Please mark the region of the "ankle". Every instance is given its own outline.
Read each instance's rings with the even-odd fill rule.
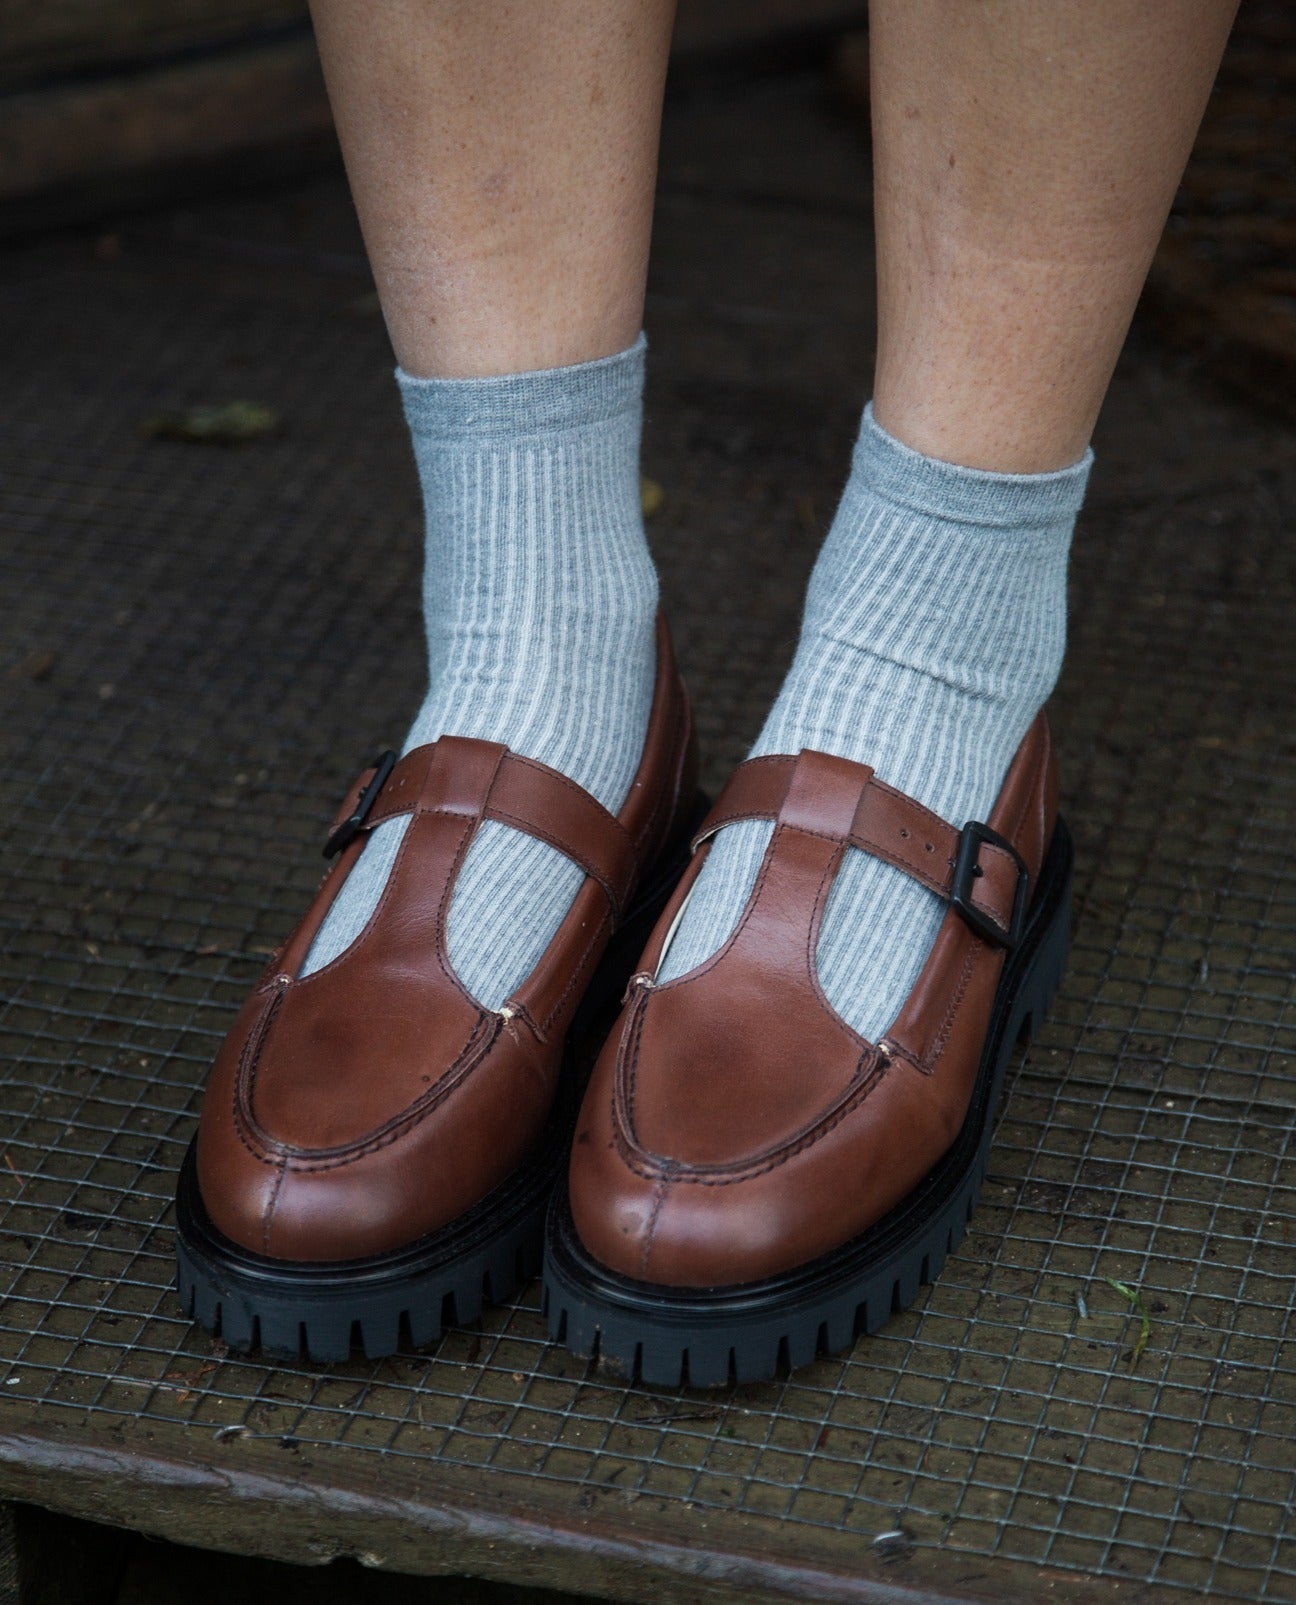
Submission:
[[[1057,681],[1065,648],[1066,580],[1071,532],[1087,479],[1090,456],[1065,471],[1035,475],[998,475],[925,458],[888,436],[866,408],[847,489],[811,578],[800,642],[791,671],[754,749],[757,754],[811,747],[874,766],[881,778],[910,792],[936,811],[959,808],[963,792],[994,795],[1021,736]]]

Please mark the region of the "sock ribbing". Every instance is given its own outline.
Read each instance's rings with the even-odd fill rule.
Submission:
[[[423,591],[431,688],[406,737],[405,751],[449,733],[500,742],[569,776],[615,813],[622,806],[642,753],[655,677],[654,629],[659,589],[643,531],[638,470],[645,343],[642,338],[625,353],[572,367],[484,379],[426,380],[398,374],[425,500],[428,527]],[[486,1007],[499,1008],[538,963],[582,882],[582,870],[547,844],[490,820],[481,826],[462,866],[448,918],[449,958],[466,988]],[[304,973],[319,969],[352,943],[375,907],[404,832],[405,820],[395,820],[376,828],[312,946]]]
[[[944,463],[904,447],[877,424],[866,408],[846,491],[811,578],[799,646],[792,667],[751,754],[794,753],[806,747],[872,765],[879,776],[956,825],[988,814],[1025,730],[1055,683],[1064,652],[1066,571],[1071,532],[1092,458],[1055,473],[1005,476]],[[856,850],[848,850],[825,909],[817,955],[821,984],[834,1009],[871,1041],[886,1031],[916,979],[944,913],[944,903],[901,871]],[[747,901],[773,828],[765,821],[744,821],[724,829],[714,844],[657,978],[672,980],[708,959],[726,941]]]

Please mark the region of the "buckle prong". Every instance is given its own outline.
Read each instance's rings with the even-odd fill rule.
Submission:
[[[379,755],[373,762],[374,775],[359,794],[354,810],[330,835],[323,848],[323,855],[326,859],[333,857],[347,847],[363,827],[369,813],[398,761],[396,753],[389,750]]]

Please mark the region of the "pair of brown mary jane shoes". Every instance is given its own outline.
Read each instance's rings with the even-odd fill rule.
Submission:
[[[992,1117],[1010,1048],[1050,1003],[1066,961],[1071,845],[1057,814],[1054,754],[1042,714],[1024,737],[989,820],[954,827],[854,763],[813,751],[743,762],[700,822],[694,738],[685,691],[662,623],[654,704],[643,760],[616,818],[568,778],[495,744],[451,737],[373,766],[355,782],[326,848],[335,859],[306,915],[254,987],[218,1057],[178,1189],[179,1289],[192,1315],[229,1344],[327,1361],[433,1343],[446,1323],[467,1323],[543,1265],[543,1301],[553,1338],[652,1383],[706,1385],[761,1378],[845,1347],[911,1301],[962,1235],[984,1174]],[[496,819],[554,845],[586,871],[582,888],[540,965],[501,1011],[484,1010],[461,986],[446,957],[446,914],[464,855],[481,820]],[[884,1039],[864,1041],[829,1007],[817,980],[814,951],[823,907],[848,845],[898,865],[949,905],[917,984]],[[664,985],[653,977],[714,833],[733,820],[759,817],[777,824],[738,929],[707,963]],[[411,817],[379,908],[352,947],[305,980],[297,972],[369,829],[401,815]],[[588,1079],[583,1074],[618,998],[624,1004]]]

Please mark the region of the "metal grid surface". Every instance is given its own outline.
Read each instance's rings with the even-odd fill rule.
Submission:
[[[177,1455],[200,1443],[235,1475],[250,1446],[272,1443],[310,1479],[328,1447],[328,1477],[418,1477],[426,1490],[486,1489],[545,1519],[599,1513],[633,1536],[668,1525],[690,1544],[864,1574],[888,1559],[893,1583],[918,1559],[949,1592],[1025,1592],[1045,1566],[1060,1598],[1094,1575],[1223,1599],[1296,1599],[1296,1163],[1296,847],[1296,448],[1265,421],[1214,398],[1137,337],[1119,380],[1077,549],[1071,655],[1055,709],[1079,864],[1074,964],[1048,1026],[1013,1071],[981,1210],[939,1282],[875,1338],[772,1385],[681,1396],[626,1388],[545,1343],[534,1290],[424,1355],[320,1370],[229,1358],[182,1320],[172,1290],[171,1192],[210,1060],[240,998],[314,886],[322,828],[358,759],[400,730],[419,688],[418,512],[388,370],[339,180],[267,200],[213,205],[97,241],[70,236],[12,252],[3,266],[3,694],[0,1201],[0,1423],[54,1419],[72,1436],[132,1422]],[[849,454],[860,368],[830,370],[836,351],[763,377],[690,358],[689,330],[728,322],[736,348],[774,335],[792,349],[805,309],[757,315],[768,283],[723,262],[727,206],[692,180],[673,195],[666,162],[647,467],[667,491],[653,532],[715,782],[753,734],[791,648],[800,588]],[[160,406],[241,396],[272,402],[288,421],[283,436],[234,451],[144,441],[137,425]],[[821,196],[785,218],[761,198],[772,259],[792,250],[852,295],[868,225]],[[806,184],[824,186],[828,157],[850,166],[849,138],[806,86],[732,93],[726,116],[811,127]],[[688,292],[699,216],[731,300],[702,306]],[[1139,1318],[1106,1277],[1138,1291],[1152,1328],[1138,1356]]]

